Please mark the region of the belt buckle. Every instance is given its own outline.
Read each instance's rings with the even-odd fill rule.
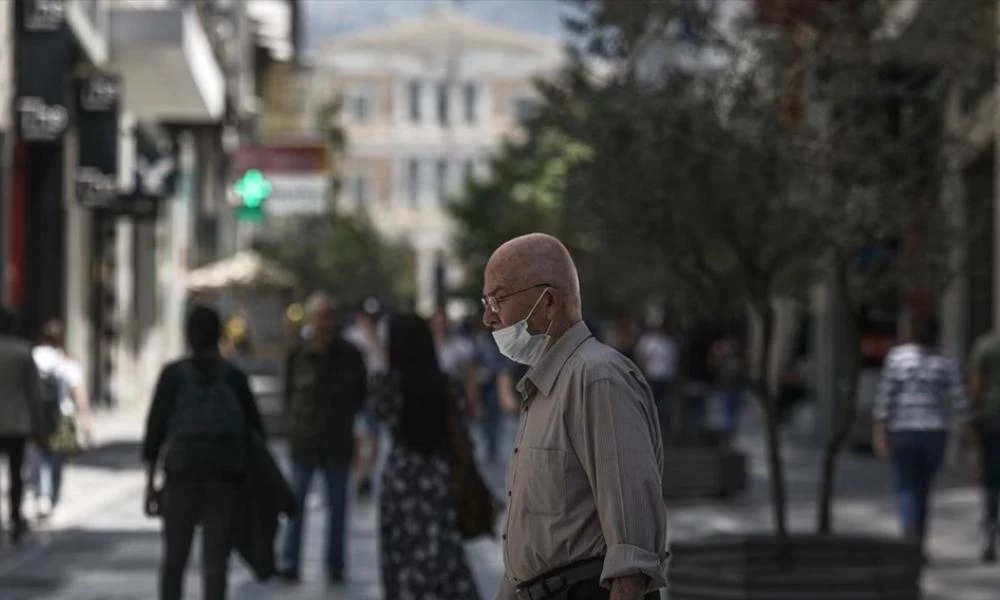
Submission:
[[[568,589],[565,578],[557,575],[545,579],[537,582],[523,585],[516,588],[517,596],[523,600],[552,600],[561,597]]]

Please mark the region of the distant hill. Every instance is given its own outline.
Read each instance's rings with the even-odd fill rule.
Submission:
[[[310,49],[323,40],[360,30],[386,25],[398,21],[418,17],[433,9],[436,5],[449,0],[303,0],[303,28],[305,49]],[[461,0],[455,4],[467,14],[491,24],[529,31],[558,38],[565,38],[561,17],[566,10],[566,4],[558,0]]]

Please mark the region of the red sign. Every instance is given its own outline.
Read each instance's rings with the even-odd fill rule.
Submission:
[[[315,174],[325,172],[328,168],[327,149],[325,144],[284,144],[278,145],[243,146],[234,151],[231,158],[231,173],[236,176],[250,169],[257,169],[266,174],[271,173],[288,173]]]

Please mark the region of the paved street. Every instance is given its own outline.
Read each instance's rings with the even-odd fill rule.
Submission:
[[[136,466],[138,428],[133,417],[130,425],[124,417],[105,427],[101,448],[79,459],[66,480],[66,497],[73,500],[64,505],[45,531],[35,532],[25,546],[15,551],[6,547],[0,550],[0,600],[145,600],[155,597],[156,573],[159,557],[158,523],[141,515],[142,472]],[[931,549],[933,564],[925,575],[926,600],[995,600],[1000,584],[1000,568],[982,566],[977,563],[979,498],[967,472],[957,469],[944,476],[935,504]],[[314,598],[369,600],[380,598],[377,569],[376,513],[372,503],[354,503],[351,513],[349,583],[340,589],[329,589],[322,583],[320,495],[316,489],[308,532],[303,584],[297,587],[253,582],[248,572],[234,559],[233,599]],[[759,429],[750,414],[741,445],[755,448],[751,463],[751,488],[745,496],[730,502],[708,501],[673,502],[670,513],[672,539],[683,539],[717,532],[754,530],[769,526],[770,516]],[[884,466],[870,457],[845,455],[842,472],[851,474],[842,478],[836,511],[837,530],[895,534],[896,522]],[[817,455],[803,436],[791,436],[786,451],[790,496],[790,524],[795,530],[806,531],[814,527],[814,501]],[[468,547],[482,592],[488,598],[497,582],[502,568],[498,542],[482,541]],[[197,570],[191,568],[188,586],[191,597],[200,597]],[[486,470],[493,485],[502,486],[502,468],[498,466]]]

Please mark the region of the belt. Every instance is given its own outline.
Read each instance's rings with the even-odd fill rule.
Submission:
[[[570,588],[580,583],[599,578],[603,568],[604,556],[574,562],[569,565],[552,570],[516,587],[518,597],[522,600],[554,600],[565,598]]]

